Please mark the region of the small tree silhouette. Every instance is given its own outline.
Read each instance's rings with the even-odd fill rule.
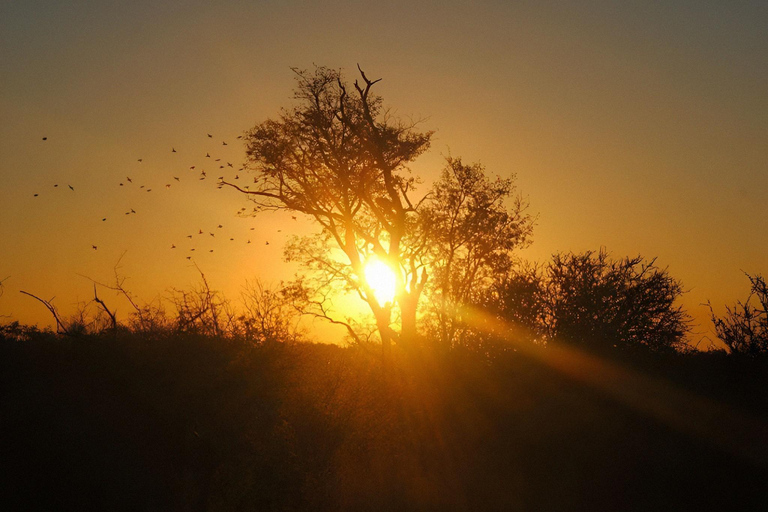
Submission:
[[[716,317],[710,303],[708,304],[717,337],[726,345],[732,354],[744,355],[754,357],[768,354],[768,287],[765,280],[761,275],[753,276],[746,274],[751,284],[750,294],[744,302],[739,301],[734,307],[726,306],[726,314],[722,317]]]
[[[654,259],[647,261],[640,256],[611,261],[607,251],[594,252],[556,254],[544,267],[529,267],[516,270],[495,286],[489,302],[504,319],[514,324],[521,325],[539,341],[569,343],[597,350],[647,348],[658,351],[682,348],[684,336],[689,328],[689,316],[677,302],[683,292],[681,283],[670,276],[667,270],[657,267]]]
[[[464,165],[460,158],[448,157],[446,166],[440,179],[434,185],[430,200],[420,214],[421,245],[427,248],[426,259],[433,275],[428,292],[431,298],[428,308],[431,339],[446,349],[464,342],[463,337],[467,331],[464,306],[475,303],[486,290],[511,268],[513,251],[527,244],[532,233],[533,219],[525,213],[528,205],[521,197],[511,197],[515,190],[512,178],[490,180],[480,164]]]

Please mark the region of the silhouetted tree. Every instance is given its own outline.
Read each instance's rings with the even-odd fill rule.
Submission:
[[[248,162],[247,169],[254,174],[254,183],[247,188],[231,183],[221,182],[249,196],[259,210],[288,210],[305,214],[313,218],[321,227],[321,235],[303,242],[303,250],[290,255],[325,273],[327,281],[336,281],[355,291],[371,307],[385,350],[393,339],[414,339],[416,332],[416,308],[427,279],[426,269],[409,255],[403,244],[410,226],[414,222],[418,205],[411,197],[415,181],[406,166],[428,148],[432,132],[418,132],[412,123],[405,123],[392,117],[372,90],[378,80],[371,80],[360,70],[360,79],[349,85],[339,72],[319,66],[312,72],[295,70],[298,82],[294,97],[299,102],[294,108],[282,110],[280,116],[257,125],[246,136]],[[390,329],[392,318],[392,304],[380,304],[363,277],[366,258],[374,255],[393,268],[398,280],[396,303],[400,311],[400,332]],[[306,304],[314,314],[331,318],[325,303],[315,297]],[[340,249],[341,254],[331,253],[330,248]]]
[[[568,343],[596,349],[629,349],[645,347],[655,350],[664,350],[682,347],[683,337],[689,328],[689,317],[677,302],[683,292],[681,283],[670,276],[667,270],[657,267],[654,259],[648,261],[640,257],[611,260],[605,250],[595,252],[556,254],[545,266],[517,269],[495,286],[489,302],[506,321],[522,327],[538,341]]]
[[[765,280],[761,275],[753,276],[746,274],[751,284],[750,294],[744,302],[739,301],[734,307],[726,306],[726,314],[722,317],[715,316],[710,303],[709,306],[717,337],[726,345],[732,354],[744,355],[753,357],[768,354],[768,286]]]
[[[460,158],[449,158],[441,177],[434,185],[430,199],[420,213],[420,227],[426,249],[426,259],[433,275],[428,290],[430,297],[428,310],[431,321],[431,339],[440,343],[444,349],[463,342],[463,336],[466,332],[465,305],[476,303],[485,291],[502,275],[507,274],[512,265],[512,251],[526,245],[532,232],[533,220],[525,212],[528,205],[521,197],[511,197],[515,190],[513,178],[492,180],[487,177],[484,167],[479,164],[465,165]]]

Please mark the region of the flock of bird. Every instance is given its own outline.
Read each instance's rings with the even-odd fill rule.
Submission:
[[[185,235],[186,239],[205,238],[209,244],[193,244],[197,246],[184,248],[186,260],[192,260],[194,255],[203,252],[213,253],[214,249],[211,245],[212,239],[228,239],[229,242],[244,241],[222,235],[223,224],[218,224],[214,229],[206,230],[199,228],[191,233]],[[218,165],[219,175],[217,181],[217,188],[222,189],[226,172],[235,172],[233,180],[239,180],[243,167],[235,168],[233,163],[211,156],[210,152],[206,152],[204,159],[210,159],[205,163]],[[197,179],[201,181],[208,179],[208,172],[203,169],[203,165],[191,165],[188,170],[197,174]],[[126,176],[125,180],[118,182],[117,186],[127,188],[136,188],[132,177]],[[171,189],[174,182],[180,182],[188,177],[172,176],[165,185],[166,190]],[[245,206],[236,211],[238,216],[245,216],[251,214]],[[171,250],[182,250],[180,242],[173,242],[168,245]],[[143,184],[136,187],[151,194],[153,188]],[[130,208],[123,213],[127,216],[138,214],[134,208]],[[71,192],[75,192],[74,186],[68,183],[67,186]],[[91,243],[91,250],[98,250],[98,245]],[[246,238],[243,243],[252,244],[251,238]],[[170,153],[179,153],[172,145]],[[144,158],[137,158],[139,165],[144,162]],[[39,197],[41,193],[35,192],[32,197]],[[228,146],[227,141],[222,141],[221,146]],[[212,139],[214,135],[207,133],[207,138]],[[105,222],[109,219],[102,216],[101,221]],[[49,137],[42,137],[42,141],[47,141]],[[58,188],[59,184],[54,182],[53,187]],[[264,245],[269,246],[270,242],[265,240]],[[243,189],[247,190],[250,186],[244,185]],[[256,228],[250,227],[251,232]],[[298,219],[292,216],[293,221]],[[256,213],[256,207],[252,211]],[[241,139],[242,135],[236,138]],[[279,228],[278,232],[283,232]]]

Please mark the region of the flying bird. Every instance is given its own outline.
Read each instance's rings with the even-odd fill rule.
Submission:
[[[191,256],[187,256],[186,259],[191,260]]]
[[[211,252],[211,253],[215,251],[212,249],[210,249],[209,252]]]
[[[220,224],[216,227],[219,228],[223,228],[223,225]]]
[[[179,181],[180,181],[180,178],[179,177],[175,177],[174,175],[174,180]]]
[[[121,182],[120,184],[119,182],[119,186],[123,186],[125,185]]]
[[[233,169],[233,164],[229,162],[227,162],[227,166],[232,167]]]
[[[210,158],[210,154],[208,153],[206,153],[206,158]]]
[[[136,214],[136,211],[135,210],[131,208],[130,211],[130,213],[135,214]]]
[[[212,237],[215,237],[215,234],[211,232],[211,233],[208,234]]]
[[[170,184],[166,184],[165,187],[167,189],[168,189],[172,186]]]
[[[171,247],[171,249],[175,249],[176,248],[175,244],[172,244]]]
[[[191,235],[187,235],[187,238],[192,239],[193,237],[193,235],[189,234]]]
[[[291,216],[291,217],[293,220],[297,220],[297,217],[295,216]]]
[[[69,189],[73,191],[74,191],[74,187],[70,185],[68,185]]]
[[[231,238],[228,240],[233,241],[234,241],[234,238]]]
[[[213,136],[209,133],[207,134],[208,138],[212,138]]]
[[[36,193],[32,196],[37,197],[40,195],[37,193]]]
[[[45,141],[47,140],[47,137],[42,137],[42,140]]]
[[[195,168],[194,164],[193,166],[190,167],[190,170],[194,170]]]
[[[58,187],[58,184],[54,184],[54,188]]]
[[[138,160],[139,163],[141,163],[144,161],[142,160],[144,159],[140,158]]]
[[[270,245],[269,241],[267,241],[266,240],[265,245]]]
[[[108,219],[106,218],[102,218],[102,222],[106,221]]]
[[[203,230],[201,229],[200,229],[198,234],[203,234]]]
[[[129,177],[126,178],[129,183],[132,183],[132,179]]]
[[[97,246],[96,245],[92,245],[93,250],[97,250]]]
[[[174,153],[178,151],[174,150],[176,149],[172,147],[172,152]]]
[[[226,142],[222,141],[222,145],[226,146],[228,144]]]
[[[145,191],[150,192],[153,190],[150,188]]]

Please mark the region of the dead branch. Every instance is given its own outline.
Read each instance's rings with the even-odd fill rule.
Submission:
[[[7,276],[7,277],[1,280],[0,281],[0,296],[1,298],[4,292],[4,287],[3,283],[8,279],[11,277],[9,276]]]
[[[113,331],[116,331],[117,327],[116,312],[114,313],[111,311],[109,309],[102,299],[99,298],[97,294],[96,283],[94,283],[94,297],[93,301],[100,305],[102,309],[106,312],[109,317],[111,321]]]
[[[52,303],[53,298],[49,300],[45,300],[30,293],[22,290],[20,290],[20,293],[27,295],[35,299],[43,304],[47,308],[54,318],[57,326],[57,333],[65,334],[66,335],[70,335],[69,331],[66,327],[61,320],[56,307]]]

